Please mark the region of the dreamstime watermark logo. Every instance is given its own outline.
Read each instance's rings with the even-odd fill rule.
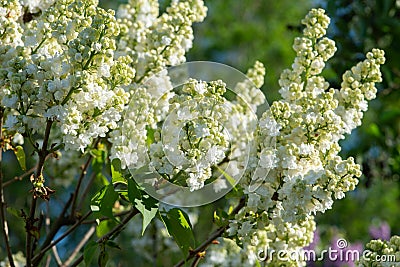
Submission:
[[[343,239],[337,239],[335,247],[329,247],[323,250],[318,253],[313,249],[291,250],[277,250],[266,248],[259,249],[257,252],[257,259],[262,262],[271,260],[275,258],[280,261],[296,261],[294,262],[306,261],[313,262],[329,260],[331,262],[355,262],[364,259],[365,261],[378,262],[390,262],[388,263],[396,262],[396,255],[377,255],[369,250],[365,250],[362,252],[356,249],[352,249],[348,244],[347,240]]]
[[[246,172],[249,163],[254,164],[254,157],[251,153],[256,150],[254,141],[260,115],[270,108],[267,101],[255,108],[253,104],[247,102],[243,92],[248,93],[259,90],[247,76],[239,71],[229,66],[219,63],[200,61],[202,62],[189,62],[169,68],[154,75],[138,86],[152,96],[152,101],[149,108],[155,115],[155,122],[146,126],[157,138],[148,137],[148,146],[142,148],[145,152],[147,164],[138,167],[129,169],[137,183],[150,195],[160,201],[171,205],[185,207],[193,207],[207,204],[217,200],[225,195],[235,187]],[[268,174],[268,170],[263,169],[261,178],[254,179],[249,189],[255,191]],[[219,87],[221,81],[225,84],[224,93],[216,97],[218,92],[212,93],[206,92],[208,86]],[[136,119],[131,114],[147,117],[148,114],[138,114],[127,110],[125,117],[130,116],[131,121]],[[275,139],[270,139],[270,146],[275,146]],[[194,88],[185,88],[188,84]],[[122,132],[125,137],[130,135]]]

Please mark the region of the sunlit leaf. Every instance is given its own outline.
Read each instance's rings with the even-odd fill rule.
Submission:
[[[17,146],[14,148],[14,152],[21,168],[24,171],[26,171],[26,158],[24,150],[22,146]]]
[[[91,207],[92,211],[98,212],[101,214],[110,218],[113,218],[113,214],[112,209],[116,200],[117,200],[119,196],[117,192],[115,192],[113,185],[110,183],[109,185],[105,186],[96,193],[96,195],[92,198],[91,203]]]
[[[195,247],[195,239],[193,234],[192,229],[188,215],[182,210],[177,208],[170,209],[165,215],[162,215],[162,219],[166,227],[168,232],[174,239],[180,249],[185,256],[189,253],[189,251]]]
[[[128,197],[130,201],[139,211],[143,215],[142,230],[142,235],[149,224],[156,215],[159,207],[159,202],[155,199],[141,191],[133,179],[128,179]]]

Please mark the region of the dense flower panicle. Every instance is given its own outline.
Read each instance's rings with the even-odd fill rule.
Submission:
[[[246,75],[249,79],[244,81],[237,84],[234,91],[238,94],[238,102],[244,101],[243,106],[245,109],[249,106],[252,108],[253,112],[257,112],[257,107],[265,103],[266,99],[262,91],[258,89],[261,88],[264,83],[264,79],[266,71],[264,66],[260,61],[256,61],[253,67],[248,70]]]
[[[373,49],[372,51],[367,53],[367,57],[364,61],[359,63],[350,70],[346,71],[343,76],[343,81],[341,85],[342,89],[335,92],[340,106],[337,109],[337,114],[340,116],[344,123],[344,133],[350,133],[352,129],[362,124],[360,123],[363,116],[362,112],[367,110],[368,106],[368,101],[375,98],[377,90],[373,84],[382,80],[381,73],[378,65],[384,64],[385,60],[383,51],[378,49]]]
[[[367,108],[367,101],[375,97],[376,89],[374,84],[381,81],[380,65],[385,61],[383,51],[376,49],[368,53],[366,59],[344,74],[341,90],[331,89],[321,74],[327,60],[332,57],[336,49],[333,41],[323,36],[330,21],[322,9],[313,9],[302,22],[306,25],[303,37],[296,38],[294,46],[297,55],[291,69],[283,72],[279,81],[282,100],[274,102],[269,110],[260,118],[257,151],[258,167],[249,166],[247,175],[240,181],[247,199],[247,205],[231,223],[232,234],[236,234],[244,242],[248,242],[260,230],[260,223],[264,227],[277,227],[276,220],[295,224],[303,221],[311,215],[331,208],[334,200],[343,198],[346,192],[354,189],[358,182],[357,178],[361,175],[360,166],[354,162],[353,158],[343,159],[338,155],[340,148],[338,141],[361,123],[362,114]],[[270,147],[270,138],[276,138],[276,147]]]
[[[158,1],[130,1],[125,5],[121,5],[117,13],[118,21],[120,25],[122,33],[118,44],[117,55],[128,55],[134,60],[132,64],[137,73],[134,81],[143,81],[152,75],[162,71],[165,67],[178,65],[186,61],[185,54],[192,46],[193,35],[192,24],[195,22],[201,22],[206,15],[207,9],[204,5],[203,1],[198,0],[182,1],[172,1],[171,5],[166,9],[166,12],[158,16]]]
[[[120,159],[123,168],[137,169],[147,166],[169,180],[179,179],[184,181],[192,191],[202,188],[205,182],[213,176],[212,167],[217,164],[222,168],[229,168],[233,177],[239,174],[239,169],[244,169],[246,164],[246,156],[244,152],[246,145],[252,136],[246,132],[251,125],[255,126],[256,118],[250,114],[250,109],[247,105],[248,112],[243,112],[244,108],[243,103],[235,102],[228,102],[223,95],[226,91],[225,84],[220,81],[203,82],[191,79],[180,88],[173,89],[166,71],[162,71],[136,90],[125,114],[124,122],[120,130],[114,131],[111,135],[112,146],[111,157]],[[241,89],[245,90],[246,86],[242,85]],[[153,141],[148,143],[149,138]]]
[[[132,88],[131,91],[133,92],[128,106],[124,114],[124,120],[120,127],[110,134],[110,140],[113,144],[110,155],[112,159],[117,158],[121,160],[122,168],[139,168],[149,163],[147,152],[147,141],[148,129],[157,128],[157,121],[162,121],[165,117],[166,113],[169,109],[169,100],[173,95],[171,83],[166,71],[162,71],[151,80],[150,84],[137,88]],[[165,112],[159,112],[163,110]]]
[[[0,47],[3,49],[8,45],[15,47],[22,44],[22,29],[20,23],[19,25],[19,20],[22,14],[22,7],[18,0],[2,0],[0,7],[0,30],[1,28],[0,37]]]
[[[4,125],[9,129],[30,135],[42,129],[46,120],[55,120],[59,125],[66,149],[79,149],[83,151],[97,137],[104,137],[109,130],[117,127],[116,122],[122,118],[120,114],[128,100],[128,95],[122,87],[131,83],[135,72],[129,65],[132,61],[129,57],[114,58],[114,51],[116,47],[115,39],[119,34],[119,27],[112,11],[105,11],[97,6],[97,1],[82,1],[62,0],[42,11],[41,15],[26,23],[19,22],[22,30],[24,46],[13,48],[2,47],[1,60],[2,96],[2,105],[10,109]]]
[[[330,23],[330,18],[325,14],[325,10],[321,9],[312,9],[306,16],[302,21],[302,22],[306,27],[303,32],[305,37],[312,39],[318,39],[323,37],[326,33],[326,31]]]
[[[394,266],[398,266],[400,259],[400,236],[393,236],[388,240],[372,240],[366,244],[366,249],[363,254],[359,262],[357,262],[356,266],[361,267],[370,267],[374,266],[379,267]]]
[[[23,5],[27,10],[29,13],[33,14],[38,13],[45,10],[51,6],[56,0],[20,0]]]
[[[291,266],[305,266],[305,258],[301,257],[303,247],[311,242],[313,238],[313,232],[315,229],[315,223],[312,217],[307,217],[305,221],[300,222],[297,224],[286,223],[276,218],[274,223],[261,225],[258,225],[258,229],[252,236],[250,240],[243,241],[243,248],[240,248],[234,241],[224,237],[218,245],[213,245],[208,249],[206,258],[204,263],[199,265],[203,267],[215,266],[220,267],[227,266],[257,266],[256,263],[264,259],[265,264],[269,266]],[[258,224],[262,223],[255,220],[252,222],[246,222],[245,226],[250,230],[253,223]],[[262,214],[265,223],[268,221],[266,214]],[[231,225],[231,230],[233,233],[236,225]],[[299,255],[299,258],[294,257],[293,255]]]

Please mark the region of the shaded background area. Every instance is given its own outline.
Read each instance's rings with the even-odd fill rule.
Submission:
[[[345,199],[335,202],[332,210],[317,216],[318,234],[316,249],[325,249],[339,237],[346,238],[351,245],[364,244],[372,238],[388,238],[388,233],[400,235],[400,57],[400,8],[396,0],[339,0],[321,1],[301,0],[297,1],[287,0],[274,1],[270,0],[205,0],[209,10],[205,21],[194,26],[194,45],[187,55],[188,61],[204,60],[224,63],[245,72],[257,59],[266,65],[267,73],[265,84],[262,89],[270,102],[279,98],[278,89],[279,74],[292,63],[295,55],[292,49],[293,39],[300,35],[302,27],[300,22],[311,7],[324,7],[331,18],[331,25],[328,32],[329,37],[335,40],[338,50],[333,59],[329,61],[325,74],[332,87],[340,87],[341,75],[353,65],[364,58],[364,54],[372,48],[377,47],[385,50],[387,62],[383,67],[384,82],[379,85],[377,99],[372,101],[361,126],[342,142],[342,157],[353,156],[363,169],[363,175],[356,190],[347,194]],[[170,266],[182,258],[178,249],[166,250],[177,246],[172,242],[164,241],[155,237],[156,233],[166,234],[159,223],[153,223],[146,232],[146,238],[140,237],[140,223],[130,223],[126,232],[118,238],[122,250],[110,251],[110,266],[127,266],[134,261],[136,266],[150,266],[151,260],[156,255],[148,238],[165,243],[156,245],[166,249],[157,255],[156,266]],[[223,207],[225,203],[221,201],[200,208],[201,219],[191,218],[198,243],[204,240],[213,229],[210,225],[215,207]],[[57,191],[57,197],[50,202],[52,215],[58,215],[57,206],[68,199],[71,189],[75,185],[74,174],[67,173],[58,180],[51,180]],[[6,190],[14,193],[8,196],[7,201],[18,207],[26,205],[26,199],[18,196],[24,195],[30,188],[29,181],[21,181],[13,184]],[[13,232],[20,233],[11,239],[14,249],[24,251],[24,223],[19,217],[11,225]],[[83,227],[72,236],[64,241],[59,247],[61,257],[76,244],[88,228]],[[14,177],[21,174],[13,155],[9,152],[5,157],[5,177]],[[115,9],[121,1],[104,0],[100,2],[103,7]],[[345,263],[334,263],[324,262],[318,266],[345,266]],[[164,11],[170,0],[161,0],[159,9]],[[53,170],[46,174],[51,177],[60,170]],[[26,164],[32,167],[35,163],[35,158]],[[0,246],[0,260],[5,255]],[[99,187],[94,183],[93,192]],[[67,170],[70,166],[59,166]]]

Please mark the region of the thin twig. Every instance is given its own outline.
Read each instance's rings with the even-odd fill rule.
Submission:
[[[90,163],[93,157],[94,156],[90,155],[89,156],[86,162],[81,168],[82,169],[77,185],[73,194],[73,196],[71,208],[71,213],[70,215],[72,219],[75,215],[76,209],[76,204],[79,192],[83,179],[85,176]]]
[[[50,210],[50,206],[48,202],[46,202],[46,205],[47,209],[45,222],[46,228],[46,234],[48,235],[50,231],[50,216],[49,218]],[[55,259],[58,266],[61,266],[62,264],[62,262],[60,258],[58,253],[57,248],[55,245],[52,249],[53,254]],[[47,264],[50,264],[49,260],[47,260]],[[49,256],[50,258],[50,255]]]
[[[84,202],[84,198],[85,200],[87,195],[88,195],[92,185],[96,177],[96,173],[92,173],[88,182],[83,192],[80,197],[81,201],[79,201],[78,206],[77,204],[76,210],[81,210]]]
[[[79,176],[78,183],[75,189],[73,196],[71,211],[70,217],[71,215],[71,217],[75,216],[76,211],[80,210],[82,208],[82,204],[83,200],[81,200],[77,207],[77,202],[79,193],[83,180],[83,179],[86,175],[86,173],[91,161],[93,160],[93,156],[89,153],[89,157],[86,162],[82,167],[81,175]],[[87,194],[89,190],[89,186],[87,186],[84,191],[81,197],[81,199],[85,199]],[[96,147],[99,142],[100,142],[100,138],[97,138],[93,143],[93,147]],[[94,177],[92,176],[89,181],[89,185],[93,181]]]
[[[74,221],[70,221],[67,217],[66,219],[65,214],[71,203],[72,198],[72,194],[69,199],[64,206],[63,209],[60,214],[56,221],[53,224],[49,232],[46,236],[46,238],[39,250],[40,251],[42,250],[50,244],[54,237],[58,232],[61,227],[65,225],[72,224],[73,222]]]
[[[127,215],[121,222],[121,223],[116,226],[116,227],[96,241],[97,243],[101,243],[105,241],[113,238],[115,234],[119,233],[132,218],[139,212],[136,208],[132,208],[130,212]]]
[[[4,182],[3,187],[3,188],[8,186],[17,181],[21,181],[24,178],[30,175],[37,169],[37,165],[33,167],[27,171],[23,174],[19,176],[17,176],[12,179],[8,181]]]
[[[201,259],[201,257],[196,257],[191,266],[192,267],[197,267]]]
[[[53,225],[49,234],[47,235],[45,240],[41,246],[39,254],[34,257],[34,265],[37,265],[42,259],[43,255],[38,257],[43,251],[47,251],[50,246],[53,239],[58,232],[62,226],[71,224],[75,223],[74,226],[80,226],[75,224],[77,219],[75,211],[74,213],[75,208],[72,208],[72,212],[71,212],[70,216],[66,216],[67,211],[71,205],[76,205],[77,198],[80,184],[84,176],[92,158],[91,154],[86,163],[81,169],[81,174],[78,183],[79,184],[69,199],[65,204],[62,211],[57,219]],[[98,143],[100,139],[97,139],[94,143],[95,146]],[[82,224],[81,220],[78,221]],[[75,204],[71,203],[75,202]],[[88,217],[83,216],[86,218]]]
[[[4,196],[4,192],[2,167],[2,161],[3,147],[2,143],[3,139],[2,133],[3,121],[3,114],[4,110],[1,106],[0,109],[0,219],[2,228],[2,232],[4,239],[10,266],[13,267],[15,266],[12,255],[12,252],[9,241],[8,228],[8,226],[4,209],[6,205]]]
[[[34,229],[35,219],[35,214],[37,201],[37,197],[34,192],[32,199],[30,211],[29,216],[26,220],[26,229],[27,233],[26,240],[26,266],[31,267],[32,263],[33,246],[32,241],[32,236],[33,238],[32,232],[36,230]],[[34,180],[35,178],[35,182],[42,176],[44,164],[47,157],[49,153],[47,149],[50,135],[50,133],[53,122],[52,120],[48,119],[46,125],[46,127],[42,147],[38,153],[39,159]]]
[[[73,251],[69,258],[65,261],[63,265],[60,266],[64,267],[67,267],[74,259],[81,249],[86,243],[88,241],[95,231],[96,227],[94,226],[92,226],[81,240],[74,250]]]
[[[26,237],[26,255],[27,255],[26,259],[26,263],[27,267],[29,267],[33,264],[31,264],[32,256],[32,231],[34,231],[33,227],[34,225],[34,216],[36,208],[36,204],[37,200],[35,196],[33,194],[32,199],[31,206],[29,216],[26,220],[26,232],[27,230]]]
[[[92,214],[92,211],[88,211],[85,215],[76,222],[65,232],[58,238],[47,246],[40,250],[40,252],[34,257],[33,257],[32,261],[35,267],[36,266],[37,266],[42,258],[46,252],[61,241],[71,233],[79,226],[80,226],[83,221]]]
[[[36,165],[21,175],[19,176],[17,176],[12,179],[8,181],[4,182],[3,187],[9,186],[15,182],[20,181],[24,178],[32,174],[38,168],[38,164],[36,164]],[[45,160],[47,160],[51,155],[52,154],[48,154]]]
[[[205,251],[210,244],[217,238],[221,236],[229,227],[229,225],[226,225],[219,228],[205,241],[199,246],[195,249],[191,251],[190,252],[186,259],[182,260],[175,265],[174,267],[178,267],[182,266],[188,261],[195,257],[199,258],[201,254],[200,253]],[[230,214],[231,215],[237,214],[244,206],[245,204],[245,199],[241,198],[239,203],[235,208]]]
[[[116,234],[120,233],[120,232],[130,220],[131,219],[139,212],[136,208],[132,208],[125,218],[122,220],[120,224],[119,224],[111,230],[96,241],[96,243],[102,243],[108,240],[113,238]],[[75,267],[79,265],[83,260],[83,255],[82,255],[72,263],[70,267]]]
[[[58,253],[57,248],[56,246],[53,246],[52,249],[53,254],[55,259],[58,266],[63,266],[63,264]]]
[[[45,267],[50,267],[51,259],[51,255],[48,255],[46,259],[46,263]]]
[[[105,220],[109,220],[111,218],[107,217],[101,217],[103,218],[95,219],[87,220],[82,222],[82,225],[87,224],[92,224],[96,223],[97,225],[97,223]],[[125,211],[124,211],[114,214],[114,217],[120,217],[125,215],[129,213],[130,211],[131,210],[127,210]]]

